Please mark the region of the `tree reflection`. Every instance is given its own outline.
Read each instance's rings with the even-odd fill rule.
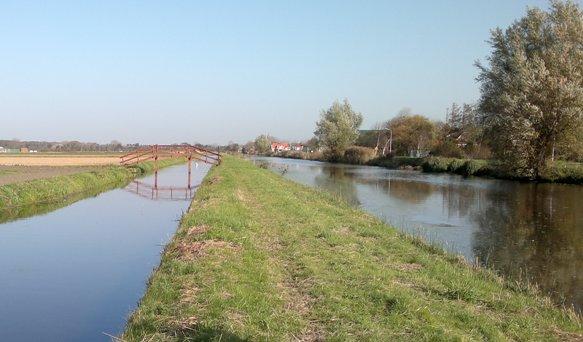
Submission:
[[[347,172],[346,168],[342,166],[328,166],[321,168],[322,172],[315,176],[314,181],[316,186],[338,195],[345,199],[347,202],[353,205],[359,205],[360,203],[358,199],[357,190],[354,181],[354,174]]]
[[[410,180],[398,178],[393,179],[390,178],[386,179],[381,179],[374,182],[383,189],[388,195],[411,204],[418,204],[424,202],[433,192],[438,191],[437,187],[432,184],[415,180]]]
[[[474,235],[473,247],[475,255],[480,259],[482,264],[487,265],[514,279],[526,279],[539,285],[541,289],[549,294],[559,303],[573,304],[580,311],[583,304],[583,283],[580,271],[583,267],[583,216],[583,188],[576,186],[545,184],[525,184],[506,182],[504,187],[487,192],[487,206],[476,212],[474,219],[479,228]]]

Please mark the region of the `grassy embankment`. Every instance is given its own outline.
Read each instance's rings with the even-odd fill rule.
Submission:
[[[465,176],[477,176],[516,180],[529,181],[533,180],[526,177],[522,177],[506,170],[497,161],[491,160],[467,159],[440,157],[428,157],[424,158],[404,157],[390,157],[372,158],[371,155],[358,155],[358,153],[353,153],[337,161],[341,163],[361,165],[379,166],[393,169],[406,168],[414,168],[423,170],[425,172],[444,172],[458,174]],[[535,180],[541,182],[552,182],[574,184],[583,184],[583,164],[575,162],[556,161],[549,166],[545,173]],[[326,161],[321,153],[287,152],[289,153],[279,153],[272,156],[286,158],[322,161]],[[355,146],[353,152],[358,152]],[[370,149],[360,148],[364,150],[372,150]]]
[[[527,180],[532,180],[525,177],[519,176],[504,170],[498,162],[488,160],[468,159],[464,159],[437,157],[431,157],[429,158],[423,158],[420,165],[424,172],[447,172],[459,174],[466,176],[484,176],[504,179]],[[574,162],[557,161],[550,165],[546,171],[535,180],[542,182],[552,182],[576,184],[583,184],[583,164]]]
[[[536,294],[532,288],[503,280],[487,270],[472,267],[455,257],[415,239],[407,237],[373,217],[328,194],[292,182],[240,159],[226,156],[222,165],[211,169],[172,241],[166,248],[160,266],[153,274],[146,293],[138,308],[131,317],[123,336],[123,340],[173,340],[198,339],[305,340],[328,339],[374,340],[467,339],[511,340],[583,339],[581,321],[573,312],[554,307],[549,299]]]
[[[131,167],[113,166],[103,167],[99,167],[94,171],[84,172],[68,175],[59,176],[0,186],[0,210],[7,210],[11,208],[41,203],[47,203],[64,199],[68,197],[79,193],[91,191],[98,189],[107,189],[114,185],[121,185],[138,176],[151,172],[154,166],[154,162],[145,162]],[[164,167],[183,162],[181,159],[168,159],[159,161],[159,166]]]

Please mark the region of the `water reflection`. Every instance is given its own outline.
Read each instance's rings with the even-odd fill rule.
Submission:
[[[456,175],[440,174],[428,174],[411,171],[389,170],[381,168],[331,164],[308,161],[271,158],[257,158],[257,162],[267,163],[269,168],[275,170],[286,169],[285,176],[299,182],[331,191],[343,197],[351,203],[408,232],[421,235],[428,239],[464,256],[469,260],[493,267],[502,274],[515,279],[527,279],[536,283],[559,303],[573,304],[580,311],[583,305],[583,283],[581,275],[583,264],[583,187],[574,185],[521,183],[517,182],[478,178],[465,178]]]
[[[474,252],[483,262],[514,278],[524,278],[539,285],[555,298],[557,302],[576,303],[580,308],[583,301],[583,280],[580,273],[583,268],[583,260],[581,256],[583,252],[583,203],[580,190],[574,186],[559,186],[547,184],[528,184],[510,183],[487,192],[482,210],[476,212],[473,218],[479,229],[474,233]]]
[[[188,201],[153,201],[134,195],[123,189],[115,189],[81,201],[62,203],[54,207],[43,207],[41,216],[35,216],[3,223],[0,228],[0,341],[99,341],[110,340],[105,334],[116,335],[122,331],[126,320],[145,290],[147,278],[158,263],[163,246],[171,239],[177,227],[177,221],[188,206]],[[160,170],[159,187],[184,186],[186,167],[182,165]],[[193,173],[193,183],[200,183],[209,168],[203,165]],[[150,176],[140,180],[151,185],[154,179]],[[31,210],[21,212],[29,215],[40,212]],[[65,207],[49,212],[61,205]],[[18,217],[18,212],[9,217]]]
[[[146,182],[135,180],[125,187],[125,190],[138,196],[152,200],[188,201],[193,198],[196,188],[200,185],[185,187],[175,186],[163,187],[155,186]]]
[[[70,205],[80,200],[96,196],[101,193],[107,191],[120,187],[126,184],[128,182],[121,182],[119,183],[113,183],[104,188],[96,189],[73,194],[58,202],[38,203],[31,205],[8,208],[0,210],[0,224],[16,220],[45,214]]]
[[[325,168],[315,176],[314,181],[316,186],[326,190],[331,191],[339,195],[351,204],[356,205],[360,205],[354,182],[351,181],[351,177],[347,174],[346,169],[340,168]]]

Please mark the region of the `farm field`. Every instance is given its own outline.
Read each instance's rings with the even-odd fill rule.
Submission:
[[[35,154],[0,154],[0,186],[8,184],[17,183],[38,179],[67,175],[82,172],[91,171],[106,166],[118,164],[120,154],[110,153],[37,153]]]
[[[57,176],[68,175],[87,171],[91,171],[100,168],[99,166],[56,166],[34,165],[20,166],[22,165],[0,165],[0,186],[8,184],[17,183],[38,179],[53,177]]]
[[[118,163],[120,154],[47,154],[12,154],[0,155],[0,165],[9,166],[77,166],[100,165],[113,165]]]

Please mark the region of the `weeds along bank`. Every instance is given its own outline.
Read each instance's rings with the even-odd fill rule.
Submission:
[[[220,339],[231,340],[406,340],[566,340],[583,338],[581,321],[573,312],[556,308],[547,298],[540,296],[531,288],[503,280],[487,270],[473,268],[457,258],[402,234],[373,217],[328,194],[291,182],[276,174],[235,157],[225,156],[222,164],[209,172],[171,243],[165,249],[160,266],[151,277],[146,294],[129,320],[123,339],[127,341]]]
[[[144,162],[131,167],[113,166],[97,168],[93,171],[82,172],[74,174],[34,180],[0,186],[0,210],[12,210],[12,208],[41,203],[47,203],[62,200],[70,196],[83,192],[110,188],[112,185],[117,186],[122,185],[137,176],[152,172],[154,167],[154,162]],[[183,160],[177,159],[159,160],[159,167],[164,167],[184,162]]]
[[[528,181],[532,180],[525,177],[521,177],[503,169],[498,162],[491,160],[465,159],[442,157],[427,157],[423,158],[407,157],[374,157],[374,150],[364,147],[355,146],[350,148],[345,152],[344,157],[338,160],[329,160],[320,152],[309,153],[293,151],[274,154],[275,157],[333,162],[337,162],[356,165],[380,166],[392,169],[407,168],[419,169],[425,172],[445,172],[469,176],[478,176],[504,179]],[[583,184],[583,163],[558,161],[549,166],[548,170],[535,181],[574,184]]]

